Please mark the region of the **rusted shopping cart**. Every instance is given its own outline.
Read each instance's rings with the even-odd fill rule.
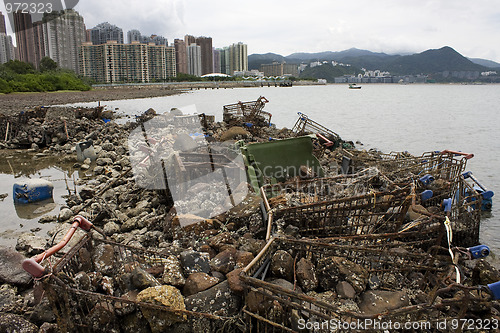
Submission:
[[[432,322],[465,318],[478,318],[489,315],[485,312],[479,312],[474,308],[481,307],[491,309],[492,302],[498,305],[498,286],[492,285],[487,287],[465,286],[459,283],[445,284],[446,275],[452,265],[449,257],[432,255],[420,252],[412,252],[411,248],[391,248],[384,245],[373,247],[357,244],[341,245],[333,243],[319,242],[304,239],[300,240],[279,238],[273,238],[252,262],[241,272],[240,279],[245,283],[246,295],[246,303],[244,311],[249,329],[258,332],[297,332],[304,328],[306,323],[323,325],[313,327],[315,332],[348,331],[364,330],[356,324],[362,323],[366,326],[375,322],[381,323]],[[286,251],[293,259],[294,263],[306,260],[317,270],[319,284],[310,288],[294,275],[287,283],[280,282],[275,275],[277,271],[270,268],[274,256],[279,251]],[[355,306],[340,299],[330,291],[335,285],[344,280],[349,282],[355,289],[359,300],[369,299],[371,293],[375,295],[374,306],[369,302]],[[403,302],[397,306],[385,306],[382,295],[396,295]],[[374,291],[365,289],[368,281],[377,280],[380,284]],[[382,331],[369,325],[367,331]],[[410,289],[420,297],[409,297]]]
[[[401,188],[395,187],[391,181],[375,169],[374,173],[369,172],[348,176],[340,176],[287,183],[266,185],[261,188],[261,192],[266,210],[268,226],[267,237],[269,239],[278,226],[283,223],[298,228],[300,235],[310,237],[327,237],[339,235],[353,235],[397,232],[404,223],[405,216],[412,201],[410,187]]]
[[[265,97],[262,96],[257,99],[258,100],[246,102],[240,102],[223,106],[223,118],[224,122],[229,122],[234,119],[240,119],[245,122],[249,122],[251,123],[255,121],[259,118],[263,118],[267,124],[271,123],[272,114],[263,110],[265,106],[265,104],[269,102]]]
[[[41,254],[24,262],[23,267],[41,283],[57,317],[58,326],[62,332],[91,332],[132,331],[142,326],[145,331],[164,332],[174,328],[208,332],[219,330],[226,332],[232,332],[240,330],[237,317],[226,317],[208,313],[199,312],[189,309],[189,304],[185,303],[180,291],[171,286],[161,285],[145,289],[140,292],[134,289],[134,275],[136,271],[161,272],[168,263],[167,256],[157,252],[116,243],[105,239],[101,235],[97,235],[91,230],[99,230],[83,217],[77,215],[70,230],[61,243]],[[79,226],[87,232],[84,237],[61,258],[50,264],[49,259],[65,246]],[[39,265],[42,261],[46,266]]]
[[[445,179],[450,180],[459,176],[465,169],[468,160],[474,156],[473,154],[446,150],[442,151],[435,151],[425,152],[419,156],[414,156],[406,152],[393,152],[386,154],[377,152],[343,151],[339,162],[342,166],[343,173],[352,173],[368,167],[376,167],[394,181],[408,181],[408,179],[418,179],[427,174],[431,174],[436,179]]]
[[[291,130],[299,136],[310,134],[314,134],[317,140],[315,149],[318,153],[318,155],[322,155],[325,149],[329,149],[332,150],[339,147],[344,142],[338,134],[319,123],[315,121],[310,118],[305,114],[301,112],[298,112],[298,118],[295,124]]]

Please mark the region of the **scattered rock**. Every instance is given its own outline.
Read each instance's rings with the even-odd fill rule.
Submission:
[[[205,273],[193,273],[187,278],[183,289],[183,294],[186,296],[190,296],[197,293],[205,290],[210,288],[219,283],[219,279],[211,276]]]
[[[357,293],[359,293],[365,290],[368,282],[368,272],[361,266],[345,258],[337,257],[327,257],[318,261],[317,272],[321,287],[327,290],[333,290],[339,281],[348,281]]]
[[[220,141],[224,141],[233,140],[239,137],[243,138],[247,138],[251,137],[251,136],[250,132],[249,132],[243,128],[242,127],[234,126],[222,133],[220,137]]]
[[[342,281],[337,284],[336,289],[337,293],[340,298],[354,299],[356,295],[356,291],[354,289],[349,283],[345,281]]]
[[[59,221],[64,221],[68,220],[73,217],[73,212],[72,210],[67,208],[62,208],[60,212],[58,218]]]
[[[27,259],[23,255],[9,248],[4,247],[0,247],[0,282],[7,283],[11,285],[19,285],[24,286],[29,284],[31,280],[31,276],[22,268],[21,264],[24,259]]]
[[[244,293],[244,285],[240,278],[240,275],[243,269],[244,268],[238,268],[225,275],[229,284],[230,289],[234,292],[241,295]]]
[[[93,258],[95,269],[96,271],[106,275],[112,276],[114,272],[115,259],[113,246],[108,244],[99,244],[94,251]]]
[[[207,290],[190,296],[185,298],[186,309],[191,311],[204,312],[220,316],[231,316],[236,314],[240,311],[241,301],[241,297],[231,292],[228,281],[224,281]]]
[[[294,260],[292,256],[287,252],[283,250],[278,250],[272,257],[271,261],[270,270],[272,274],[276,277],[283,278],[289,281],[293,281],[294,275]]]
[[[37,333],[39,329],[36,325],[28,321],[21,316],[9,313],[0,313],[0,332],[11,333]]]
[[[197,272],[210,273],[210,265],[209,258],[208,254],[204,253],[197,252],[193,250],[185,251],[180,254],[180,261],[186,276]]]
[[[163,278],[162,278],[164,283],[178,287],[182,287],[185,283],[185,278],[182,272],[181,264],[175,256],[171,255],[167,257],[164,267]]]
[[[399,291],[371,290],[364,292],[361,296],[361,300],[359,304],[360,310],[366,314],[377,314],[389,310],[397,309],[406,306],[410,306],[410,301],[408,295],[403,291]]]
[[[315,268],[311,261],[305,258],[301,258],[297,264],[296,273],[297,279],[300,285],[304,292],[308,292],[314,290],[318,287],[318,279],[316,275]]]
[[[132,281],[134,285],[138,290],[142,290],[147,288],[152,287],[160,286],[160,283],[155,279],[153,275],[150,274],[144,270],[138,267],[136,267],[132,273]]]
[[[38,236],[33,233],[24,233],[18,238],[16,246],[16,250],[26,253],[27,256],[33,256],[41,253],[45,251],[47,242],[45,238]]]
[[[211,268],[215,270],[224,274],[228,273],[234,269],[236,264],[236,256],[237,250],[234,248],[229,248],[220,253],[213,258],[210,262]]]
[[[8,312],[14,307],[16,302],[18,299],[17,292],[17,288],[11,286],[7,284],[4,284],[0,286],[0,312]]]
[[[140,292],[137,296],[137,301],[142,302],[151,303],[157,305],[163,305],[175,309],[185,310],[186,308],[184,299],[180,291],[176,287],[165,285],[148,288]],[[168,331],[168,327],[175,323],[186,319],[186,315],[180,315],[165,311],[150,308],[143,306],[140,310],[149,323],[152,332],[157,333]]]

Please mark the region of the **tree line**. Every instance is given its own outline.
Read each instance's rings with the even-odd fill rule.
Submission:
[[[16,92],[46,92],[64,90],[88,91],[92,88],[84,79],[77,76],[73,71],[59,68],[56,62],[48,57],[41,58],[39,69],[35,69],[32,64],[16,60],[12,60],[6,63],[0,65],[0,93],[6,94]]]

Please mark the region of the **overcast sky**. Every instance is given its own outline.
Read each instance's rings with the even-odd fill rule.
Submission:
[[[296,52],[340,51],[353,47],[378,52],[393,53],[408,52],[415,53],[449,45],[465,56],[489,59],[500,62],[500,0],[357,0],[353,1],[323,0],[300,1],[292,0],[255,0],[251,1],[227,0],[80,0],[76,8],[84,18],[88,29],[102,22],[107,21],[122,28],[126,39],[127,30],[138,29],[145,35],[158,34],[168,38],[170,44],[174,38],[183,38],[184,34],[211,36],[215,47],[222,47],[240,41],[248,44],[248,54],[270,52],[286,55]]]

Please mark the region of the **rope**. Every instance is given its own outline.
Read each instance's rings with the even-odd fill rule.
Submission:
[[[458,260],[458,256],[456,259],[451,247],[451,244],[453,240],[453,233],[451,225],[451,220],[450,222],[448,215],[445,222],[444,223],[446,230],[448,244],[448,248],[452,261],[454,268],[455,266],[456,276],[456,283],[461,284],[461,276],[460,271],[457,265]]]

